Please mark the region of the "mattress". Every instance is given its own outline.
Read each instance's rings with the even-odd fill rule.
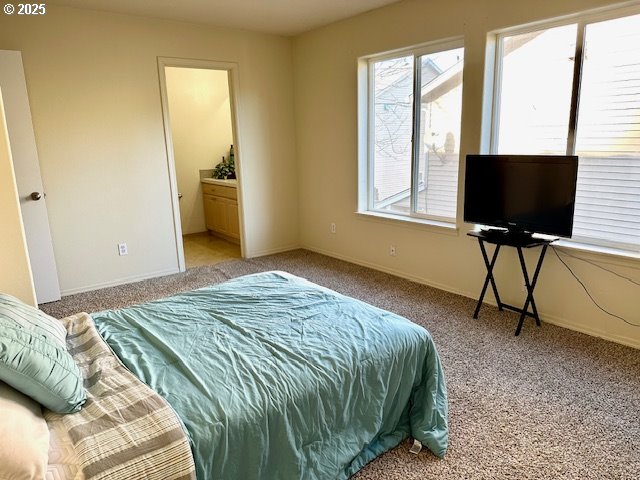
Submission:
[[[283,272],[268,272],[234,279],[224,283],[137,306],[92,314],[98,331],[129,370],[167,400],[183,421],[190,436],[198,479],[346,479],[371,460],[408,437],[416,438],[440,458],[446,452],[448,441],[446,384],[437,351],[430,334],[423,328],[399,316],[345,296]]]

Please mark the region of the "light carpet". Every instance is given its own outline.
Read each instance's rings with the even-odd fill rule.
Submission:
[[[221,282],[233,277],[268,270],[284,270],[345,294],[399,314],[427,328],[433,336],[443,362],[449,393],[450,449],[442,460],[425,451],[416,456],[409,454],[406,442],[374,460],[353,477],[359,480],[384,479],[640,479],[640,351],[544,323],[539,329],[528,319],[519,338],[513,335],[518,316],[484,305],[478,321],[471,318],[476,301],[373,270],[303,250],[248,260],[241,260],[190,269],[184,273],[67,297],[60,301],[40,306],[45,311],[59,318],[76,312],[118,308]]]

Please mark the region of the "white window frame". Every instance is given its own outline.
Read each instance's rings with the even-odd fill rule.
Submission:
[[[417,153],[418,145],[412,140],[417,138],[419,124],[416,120],[416,111],[420,112],[420,99],[416,92],[420,69],[418,65],[420,56],[464,47],[464,37],[453,37],[419,45],[377,54],[365,56],[358,59],[358,135],[359,139],[358,186],[358,206],[357,213],[373,215],[378,217],[431,225],[436,227],[457,228],[457,216],[452,218],[426,214],[415,212],[417,199],[414,195],[418,178],[418,165],[419,158]],[[374,208],[374,163],[375,113],[373,65],[377,62],[410,55],[414,57],[414,70],[413,87],[414,97],[412,119],[411,172],[410,201],[411,205],[410,212],[406,214]],[[460,180],[459,168],[458,173],[458,192]],[[464,63],[463,65],[463,90],[464,88]],[[457,204],[459,199],[457,194],[456,198]]]
[[[490,125],[489,129],[483,128],[483,138],[489,147],[481,146],[481,151],[487,151],[492,154],[497,154],[500,104],[500,98],[498,94],[500,90],[502,77],[502,41],[504,37],[523,34],[573,24],[577,24],[577,31],[573,80],[570,105],[566,155],[574,155],[578,118],[584,44],[584,35],[588,24],[634,15],[640,14],[640,7],[636,5],[619,8],[605,8],[590,12],[573,14],[562,18],[532,23],[524,26],[513,27],[493,32],[488,35],[487,46],[488,60],[485,75],[486,84],[491,90],[484,93],[489,98],[490,112],[490,118],[487,124],[486,114],[482,125]],[[561,240],[561,244],[567,246],[577,245],[594,246],[596,251],[603,247],[611,252],[619,251],[624,252],[634,252],[633,257],[640,251],[638,245],[627,244],[622,242],[614,242],[587,237],[572,236],[571,239]]]

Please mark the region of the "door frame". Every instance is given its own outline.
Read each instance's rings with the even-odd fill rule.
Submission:
[[[181,273],[186,270],[184,254],[175,162],[171,125],[169,111],[165,67],[172,67],[226,71],[228,76],[230,108],[231,112],[232,134],[235,156],[235,161],[237,184],[237,193],[240,233],[240,240],[241,256],[245,259],[245,251],[244,204],[242,190],[242,176],[241,145],[239,131],[237,92],[239,91],[238,64],[234,62],[228,62],[168,57],[157,57],[158,65],[162,111],[163,118],[171,200],[178,266]]]

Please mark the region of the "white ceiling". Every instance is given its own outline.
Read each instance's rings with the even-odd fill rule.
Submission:
[[[200,23],[285,35],[294,35],[395,2],[400,0],[50,0],[46,3],[97,10]]]

